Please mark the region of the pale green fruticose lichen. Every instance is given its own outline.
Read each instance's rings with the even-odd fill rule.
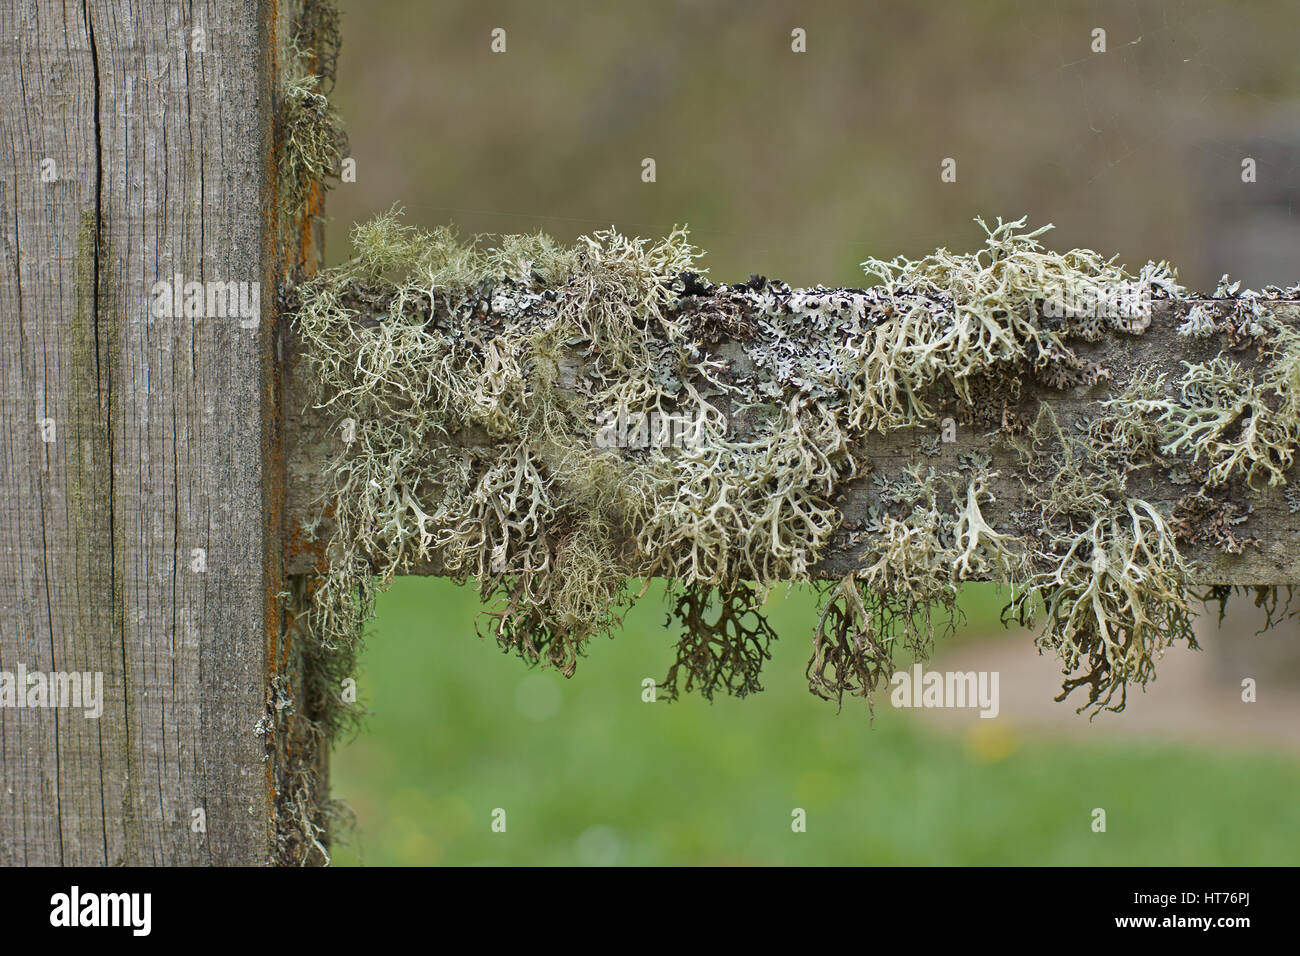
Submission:
[[[950,407],[1009,432],[1007,405],[1028,377],[1054,389],[1093,384],[1107,373],[1078,355],[1070,341],[1143,330],[1132,318],[1046,320],[1040,306],[1052,289],[1128,285],[1158,299],[1183,293],[1164,262],[1131,273],[1090,251],[1051,252],[1019,221],[989,227],[980,252],[863,263],[882,283],[863,290],[798,290],[759,277],[731,286],[706,281],[683,229],[653,243],[602,230],[565,249],[543,235],[505,237],[495,245],[461,241],[450,229],[419,230],[390,212],[354,229],[355,258],[295,289],[294,323],[318,390],[316,405],[335,422],[355,421],[357,437],[328,465],[326,506],[335,524],[309,622],[321,645],[347,658],[380,588],[416,561],[433,561],[448,575],[476,580],[486,604],[483,623],[502,648],[571,673],[591,636],[612,633],[636,596],[628,581],[669,578],[682,635],[663,690],[754,692],[773,634],[760,609],[775,581],[807,581],[844,526],[837,496],[873,467],[862,455],[866,436],[915,425],[935,429]],[[1238,476],[1274,481],[1290,466],[1297,430],[1297,349],[1288,332],[1260,330],[1271,360],[1249,387],[1224,360],[1189,371],[1176,401],[1162,394],[1155,377],[1139,375],[1082,436],[1063,429],[1046,413],[1018,440],[1032,504],[1023,535],[996,531],[986,516],[994,503],[989,459],[973,456],[948,475],[920,467],[879,486],[878,506],[856,539],[865,547],[857,571],[823,590],[807,679],[821,697],[869,696],[892,671],[897,650],[927,654],[938,620],[951,626],[957,590],[964,580],[987,577],[1011,588],[1011,615],[1043,626],[1039,644],[1060,654],[1070,687],[1089,684],[1089,706],[1122,706],[1126,687],[1150,680],[1155,661],[1172,641],[1190,640],[1187,575],[1168,516],[1127,491],[1125,472],[1140,459],[1211,469],[1210,483]],[[635,421],[655,413],[691,422],[689,444],[604,448],[601,415],[617,409]]]
[[[1196,465],[1205,462],[1209,487],[1221,486],[1236,477],[1271,486],[1283,484],[1300,438],[1300,338],[1292,328],[1272,327],[1270,343],[1264,347],[1265,371],[1258,375],[1244,363],[1221,352],[1208,362],[1183,363],[1186,370],[1178,380],[1178,396],[1170,398],[1165,392],[1163,376],[1139,375],[1121,397],[1102,403],[1117,419],[1133,450],[1145,446],[1165,456],[1185,456]]]
[[[329,189],[330,180],[339,177],[346,141],[341,118],[329,98],[340,39],[338,13],[332,4],[311,0],[302,4],[295,19],[294,34],[290,40],[282,90],[279,126],[280,149],[278,165],[283,212],[291,218],[304,214],[312,188]]]
[[[1067,678],[1062,698],[1077,686],[1090,687],[1087,706],[1122,709],[1129,684],[1145,685],[1154,675],[1154,664],[1170,645],[1181,640],[1195,647],[1188,593],[1188,574],[1167,519],[1150,503],[1128,495],[1126,457],[1098,435],[1110,433],[1105,418],[1096,420],[1085,436],[1063,432],[1049,406],[1044,403],[1027,442],[1020,447],[1026,473],[1038,479],[1040,491],[1031,516],[1035,530],[1028,560],[1032,573],[1010,603],[1007,613],[1027,626],[1042,622],[1039,648],[1050,648],[1060,655],[1068,675],[1082,669],[1082,675]]]

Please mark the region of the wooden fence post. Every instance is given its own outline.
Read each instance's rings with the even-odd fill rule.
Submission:
[[[37,674],[28,692],[65,672],[102,676],[101,716],[74,707],[0,707],[0,864],[259,864],[269,860],[274,786],[264,738],[270,649],[279,638],[280,551],[275,296],[276,207],[272,144],[277,4],[263,0],[204,0],[190,6],[150,0],[88,0],[83,5],[17,0],[0,5],[0,216],[4,247],[0,251],[0,408],[0,671]]]

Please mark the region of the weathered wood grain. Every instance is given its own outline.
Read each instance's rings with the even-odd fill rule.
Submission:
[[[151,315],[152,285],[181,272],[186,280],[259,282],[263,315],[272,315],[271,207],[272,5],[260,0],[200,0],[183,6],[158,0],[91,0],[81,5],[17,0],[0,5],[0,216],[4,247],[0,252],[0,394],[4,424],[0,437],[0,668],[103,673],[103,716],[88,720],[78,711],[0,708],[0,864],[255,864],[267,861],[271,796],[259,723],[266,710],[267,648],[277,629],[279,511],[274,506],[275,328],[269,319],[246,329],[238,318]],[[58,165],[54,182],[40,178],[45,158]],[[55,440],[43,441],[39,421],[53,421]],[[205,833],[194,826],[196,809],[206,814]],[[197,28],[206,50],[193,48]]]
[[[872,475],[894,476],[914,461],[942,470],[957,468],[961,456],[972,451],[989,455],[999,475],[990,488],[997,501],[984,509],[984,515],[1000,531],[1016,534],[1011,515],[1028,503],[1017,456],[986,429],[958,424],[955,442],[943,443],[909,428],[867,438],[863,448],[875,471],[848,484],[840,506],[847,523],[843,534],[814,571],[818,576],[837,577],[856,567],[867,545],[852,542],[851,526],[865,517],[874,500]],[[1224,345],[1218,337],[1200,340],[1177,336],[1175,329],[1196,299],[1154,300],[1151,325],[1140,335],[1114,335],[1094,343],[1072,342],[1080,355],[1110,370],[1111,380],[1063,392],[1025,381],[1018,408],[1030,415],[1041,400],[1051,403],[1062,425],[1070,426],[1097,413],[1095,403],[1123,389],[1135,370],[1153,367],[1178,379],[1183,361],[1196,362],[1212,358]],[[287,359],[286,452],[288,495],[285,548],[287,565],[293,573],[308,573],[319,564],[330,527],[327,510],[321,506],[323,463],[342,448],[338,422],[310,408],[310,385],[302,379],[302,366],[291,349]],[[1258,540],[1236,556],[1202,545],[1185,545],[1198,584],[1279,585],[1300,582],[1300,514],[1292,514],[1282,488],[1242,497],[1238,503],[1250,512],[1235,531]],[[1146,469],[1131,478],[1129,492],[1167,510],[1196,487],[1172,484],[1158,469]],[[1300,324],[1300,303],[1278,300],[1267,305],[1279,319]],[[411,574],[439,574],[436,561],[412,565]],[[720,350],[734,361],[746,361],[741,350],[724,347]]]

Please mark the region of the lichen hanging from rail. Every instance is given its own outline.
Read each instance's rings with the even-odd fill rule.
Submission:
[[[1300,339],[1260,304],[1300,290],[1220,291],[1185,312],[1182,335],[1221,347],[1212,359],[1188,364],[1176,384],[1150,370],[1127,369],[1118,388],[1085,347],[1109,336],[1141,336],[1149,319],[1137,305],[1187,296],[1167,263],[1150,263],[1133,273],[1090,250],[1048,251],[1022,220],[989,226],[977,252],[863,262],[875,285],[857,290],[797,289],[759,277],[733,285],[710,282],[684,229],[653,243],[606,229],[565,248],[541,234],[467,243],[449,229],[417,230],[392,211],[353,229],[354,258],[290,291],[290,309],[321,412],[350,438],[329,463],[321,511],[332,527],[311,626],[323,646],[349,655],[371,610],[372,595],[414,562],[436,560],[445,574],[476,581],[486,605],[480,627],[506,650],[571,675],[592,636],[612,633],[653,576],[668,579],[682,636],[662,690],[745,693],[760,689],[759,672],[775,634],[761,613],[767,590],[779,581],[808,582],[822,593],[807,676],[814,694],[841,701],[845,693],[871,697],[902,652],[924,657],[938,629],[952,627],[957,591],[965,580],[994,580],[1009,589],[1008,616],[1041,629],[1038,644],[1060,655],[1068,690],[1087,686],[1086,709],[1122,708],[1129,685],[1146,685],[1162,652],[1173,643],[1193,644],[1190,580],[1180,541],[1212,539],[1225,550],[1249,545],[1232,534],[1231,502],[1286,480],[1300,432]],[[902,475],[874,472],[870,437],[907,429],[937,429],[954,415],[1012,458],[1024,495],[1012,528],[996,526],[993,457],[972,452],[945,470],[916,461]],[[1061,392],[1102,387],[1106,396],[1083,430],[1019,399],[1027,384]],[[1155,469],[1197,489],[1177,509],[1133,494],[1131,474]],[[858,549],[855,569],[829,584],[812,581],[833,540],[848,535]],[[873,482],[871,514],[851,528],[838,504],[847,486]],[[1120,308],[1059,308],[1092,295]]]

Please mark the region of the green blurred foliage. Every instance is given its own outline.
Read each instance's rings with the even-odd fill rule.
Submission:
[[[614,223],[624,232],[659,235],[686,221],[720,282],[757,272],[799,284],[859,285],[865,255],[922,254],[940,245],[966,250],[980,242],[974,215],[1056,222],[1055,243],[1116,253],[1132,265],[1163,257],[1181,266],[1185,285],[1213,288],[1219,264],[1204,261],[1203,239],[1224,201],[1244,203],[1235,133],[1271,127],[1292,136],[1300,87],[1300,5],[1257,1],[1164,0],[1045,4],[1026,2],[888,2],[739,0],[540,4],[529,0],[427,3],[410,0],[343,0],[344,42],[335,97],[349,129],[358,178],[330,195],[332,254],[346,254],[346,225],[401,202],[414,222],[429,225],[455,220],[468,232],[550,231],[562,241]],[[940,183],[940,162],[957,159],[957,183]],[[790,52],[792,28],[807,30],[807,53]],[[1091,54],[1091,30],[1107,30],[1107,53]],[[507,52],[490,53],[490,32],[507,30]],[[641,182],[641,160],[656,158],[657,183]]]
[[[843,710],[809,695],[803,676],[814,604],[807,593],[775,591],[768,605],[781,638],[765,671],[765,692],[742,700],[642,702],[642,679],[663,677],[675,636],[663,627],[666,604],[652,587],[616,639],[594,645],[572,679],[524,665],[473,636],[478,602],[471,591],[437,579],[401,579],[384,598],[360,668],[361,703],[371,710],[361,735],[335,749],[333,790],[353,806],[358,824],[337,862],[376,864],[1104,864],[1127,865],[1294,864],[1300,861],[1300,767],[1292,760],[1260,754],[1199,753],[1165,745],[1063,743],[1019,733],[1003,719],[976,722],[965,738],[934,734],[881,697],[872,720],[864,700],[846,700]],[[997,618],[998,598],[978,586],[968,602],[971,629],[985,631]],[[1091,832],[1094,807],[1107,810],[1107,833]],[[793,808],[807,811],[807,832],[791,832]],[[491,832],[492,811],[506,810],[506,833]]]

